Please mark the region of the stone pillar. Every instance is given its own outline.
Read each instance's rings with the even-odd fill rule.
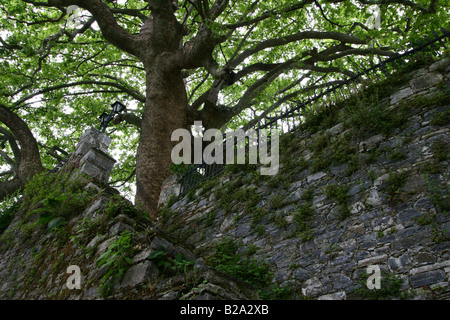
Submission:
[[[97,181],[104,183],[108,182],[112,169],[116,161],[111,157],[109,155],[98,149],[93,148],[88,151],[83,157],[80,161],[80,172],[84,173],[92,177]]]
[[[104,133],[97,129],[92,127],[86,132],[82,135],[73,153],[73,156],[84,155],[91,149],[97,149],[107,153],[107,151],[111,142],[111,138]]]
[[[109,179],[112,169],[116,161],[106,153],[111,142],[111,138],[106,135],[106,134],[95,128],[90,128],[87,132],[82,135],[69,160],[69,162],[75,163],[80,172],[92,177],[96,182],[107,183]]]

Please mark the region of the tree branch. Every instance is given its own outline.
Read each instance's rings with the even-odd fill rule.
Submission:
[[[17,166],[20,163],[21,159],[21,155],[20,150],[16,142],[16,139],[13,134],[12,135],[9,131],[2,127],[0,127],[0,134],[1,132],[4,136],[4,140],[5,138],[9,143],[14,156],[14,160]],[[15,170],[16,172],[18,171],[16,170]]]
[[[123,179],[116,180],[108,183],[108,185],[113,186],[116,188],[122,187],[123,186],[134,177],[136,173],[136,169],[135,168],[127,178]],[[122,184],[118,185],[114,185],[119,182],[122,182]]]
[[[279,99],[274,103],[267,109],[257,117],[249,121],[243,128],[244,132],[253,127],[263,118],[268,115],[272,111],[277,109],[280,105],[291,99],[292,99],[300,94],[300,93],[304,90],[300,89],[296,91],[286,95]]]
[[[92,85],[107,86],[114,87],[128,94],[137,100],[141,102],[145,102],[145,96],[138,92],[132,89],[128,88],[121,84],[114,82],[103,81],[87,80],[79,81],[71,83],[64,84],[52,86],[47,87],[27,96],[22,98],[13,104],[17,106],[22,104],[26,101],[38,95],[51,92],[56,90],[73,87],[83,85]]]
[[[237,23],[225,25],[226,28],[233,29],[239,28],[244,26],[253,25],[262,21],[268,18],[285,13],[286,13],[300,9],[301,9],[306,5],[310,3],[314,2],[314,0],[305,0],[288,7],[277,10],[267,11],[258,17],[245,21],[241,21]]]
[[[244,94],[240,99],[238,103],[232,108],[234,110],[234,114],[240,113],[243,110],[248,107],[249,103],[251,103],[252,99],[258,95],[261,92],[272,82],[285,70],[294,66],[298,63],[298,58],[294,58],[278,65],[271,70],[260,79],[253,84],[246,90]]]
[[[18,172],[17,176],[14,180],[5,182],[0,185],[0,200],[9,194],[11,194],[25,184],[27,180],[37,173],[41,172],[43,169],[41,162],[40,155],[37,143],[32,133],[24,121],[7,107],[0,104],[0,122],[4,123],[18,140],[21,147],[21,151],[20,162],[18,166]]]
[[[15,172],[17,174],[18,169],[17,164],[14,160],[9,157],[7,153],[1,150],[0,151],[0,155],[6,162],[9,166],[11,166],[13,172]]]
[[[112,13],[123,14],[136,17],[138,18],[143,22],[145,22],[148,18],[146,15],[141,12],[141,11],[145,9],[136,9],[118,8],[112,8],[111,11]]]
[[[428,8],[421,5],[417,3],[407,0],[358,0],[360,3],[370,5],[396,4],[399,4],[413,8],[427,14],[435,13],[436,11],[437,0],[431,0],[429,5]],[[331,1],[329,2],[333,2],[335,1]]]
[[[20,178],[15,178],[15,179],[8,181],[0,183],[0,201],[4,200],[7,197],[13,194],[19,190],[23,187],[23,183],[18,179]]]
[[[30,22],[10,17],[8,19],[21,23],[25,24],[29,26],[33,25],[58,22],[60,21],[66,16],[66,12],[64,10],[61,15],[57,18],[42,20]],[[9,16],[9,13],[8,14]]]
[[[113,123],[116,124],[117,124],[124,121],[135,126],[139,129],[141,129],[142,123],[142,119],[139,117],[131,113],[122,113],[124,114],[119,114],[113,119]]]
[[[229,0],[216,0],[214,4],[212,6],[209,12],[208,11],[209,18],[213,21],[222,14],[224,10],[225,10],[229,3]],[[204,1],[204,3],[206,2],[208,1]]]
[[[53,157],[59,162],[61,162],[66,157],[70,154],[69,153],[57,146],[54,146],[48,149],[50,150],[46,152]],[[63,156],[59,155],[62,154]]]
[[[247,58],[252,55],[268,48],[271,48],[306,39],[330,39],[339,41],[345,43],[360,44],[364,44],[366,42],[354,36],[337,32],[332,31],[328,32],[314,31],[306,31],[300,32],[279,38],[276,38],[263,41],[259,43],[252,48],[245,51],[238,55],[233,61],[229,62],[230,68],[235,68]]]
[[[201,25],[199,29],[196,36],[191,40],[185,43],[171,58],[169,64],[174,66],[180,69],[192,69],[200,67],[206,67],[211,61],[211,56],[213,51],[215,47],[219,41],[209,29],[205,25]]]
[[[108,7],[103,1],[99,0],[50,0],[47,2],[40,2],[28,0],[21,0],[37,7],[53,7],[64,8],[72,5],[76,5],[90,12],[95,20],[98,24],[105,39],[120,49],[138,57],[142,48],[142,41],[140,41],[139,37],[131,34],[119,25],[114,15],[113,10]]]

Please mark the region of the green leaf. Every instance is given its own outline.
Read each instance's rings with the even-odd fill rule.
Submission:
[[[67,221],[62,217],[58,217],[53,219],[48,223],[48,228],[50,229],[54,229],[59,227],[65,223]]]
[[[166,256],[166,252],[161,250],[157,250],[155,251],[148,256],[148,259],[151,260],[158,260],[165,257]]]
[[[41,214],[38,220],[38,223],[41,224],[46,224],[50,222],[50,221],[54,219],[54,217],[51,213],[47,212],[42,213],[44,214]],[[44,210],[46,211],[46,209]]]

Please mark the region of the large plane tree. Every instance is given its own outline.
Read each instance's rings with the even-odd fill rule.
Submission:
[[[136,179],[135,201],[154,217],[163,180],[170,174],[172,142],[171,134],[175,129],[188,128],[198,119],[207,128],[220,128],[231,123],[240,126],[264,114],[302,98],[308,91],[354,74],[367,60],[376,61],[402,50],[415,37],[437,30],[449,20],[449,7],[445,1],[429,0],[319,0],[146,0],[2,0],[0,7],[0,159],[0,194],[2,198],[20,188],[34,174],[51,167],[71,150],[80,134],[90,126],[98,126],[97,116],[118,98],[128,106],[128,112],[117,117],[108,132],[113,138],[113,149],[118,151],[119,164],[113,174],[115,186]]]

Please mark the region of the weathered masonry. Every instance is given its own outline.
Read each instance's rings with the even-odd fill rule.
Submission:
[[[107,153],[110,139],[95,128],[86,132],[65,164],[51,173],[37,177],[28,186],[29,193],[13,207],[14,219],[0,235],[0,299],[295,299],[352,299],[371,298],[448,299],[450,266],[449,165],[449,94],[450,58],[437,61],[427,61],[408,73],[400,74],[356,97],[336,106],[335,110],[311,119],[297,130],[280,137],[280,170],[276,176],[260,176],[257,166],[228,165],[222,175],[208,180],[183,196],[176,196],[180,190],[177,176],[170,177],[161,195],[161,218],[155,223],[106,184],[115,161]],[[369,290],[366,284],[368,266],[378,266],[381,271],[381,290]],[[79,266],[80,289],[68,286],[70,266]]]
[[[207,180],[201,186],[181,197],[169,199],[169,194],[179,190],[175,177],[168,179],[168,187],[162,194],[161,203],[169,202],[161,219],[162,227],[183,237],[197,248],[197,253],[207,258],[215,244],[230,240],[239,244],[240,252],[251,250],[258,259],[270,264],[274,276],[273,280],[301,295],[317,299],[350,299],[364,296],[375,297],[377,292],[368,290],[364,285],[368,265],[379,265],[387,299],[401,297],[431,299],[448,297],[450,267],[449,165],[449,93],[450,59],[446,58],[399,77],[393,91],[374,101],[382,106],[388,116],[371,111],[375,106],[372,100],[361,98],[358,107],[346,109],[354,113],[320,129],[297,131],[287,136],[284,149],[280,149],[280,173],[272,179],[261,178],[253,168],[234,166],[219,177]],[[364,123],[371,127],[366,131]]]

